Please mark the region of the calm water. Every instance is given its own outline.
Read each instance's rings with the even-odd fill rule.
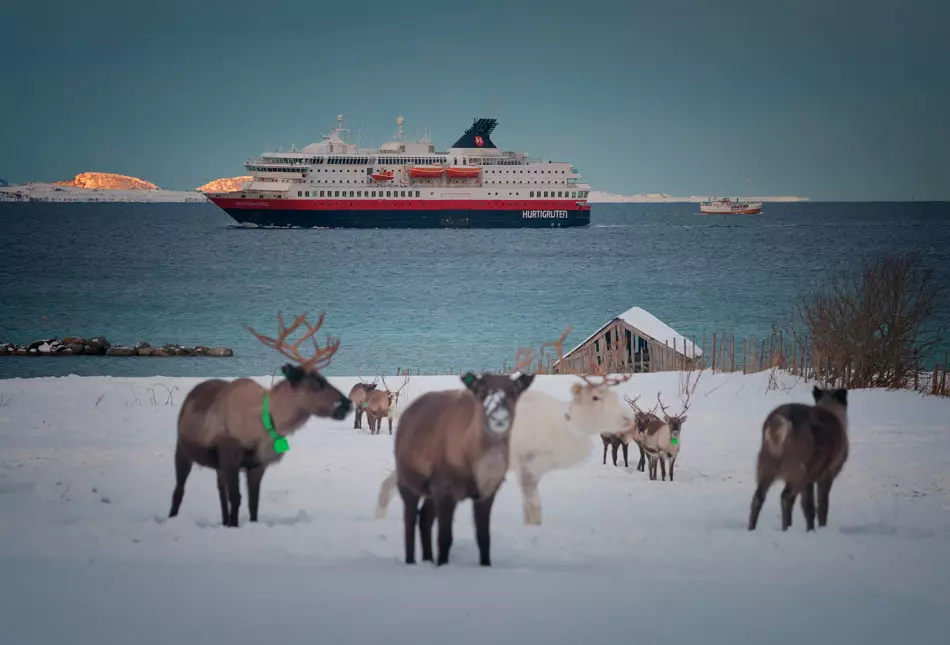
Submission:
[[[142,375],[269,375],[283,358],[258,342],[242,325],[274,335],[278,308],[289,314],[327,310],[324,330],[342,338],[342,347],[327,373],[340,374],[409,367],[430,370],[497,368],[513,358],[516,346],[556,338],[570,323],[575,328],[567,342],[572,347],[613,316],[636,304],[650,311],[685,335],[726,331],[762,337],[772,325],[789,323],[800,290],[812,287],[826,269],[888,249],[919,249],[938,264],[942,280],[950,279],[950,203],[820,203],[766,204],[764,215],[753,217],[701,217],[695,204],[594,204],[590,229],[514,231],[270,230],[241,229],[211,204],[6,204],[0,204],[0,340],[23,344],[43,337],[105,335],[113,344],[168,343],[232,346],[235,358],[0,358],[0,377],[79,374]]]

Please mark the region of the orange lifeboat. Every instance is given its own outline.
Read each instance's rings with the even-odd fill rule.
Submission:
[[[371,176],[373,180],[378,181],[392,181],[394,177],[394,173],[391,169],[387,171],[380,171],[372,174]]]
[[[439,178],[444,172],[444,168],[441,166],[412,166],[409,171],[411,177],[418,178]]]
[[[477,178],[480,174],[482,168],[475,166],[452,166],[447,169],[447,176],[451,178]]]

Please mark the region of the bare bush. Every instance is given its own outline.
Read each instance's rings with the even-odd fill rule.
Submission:
[[[896,254],[886,253],[876,259],[864,262],[858,269],[833,272],[819,288],[802,296],[799,312],[811,336],[812,361],[816,378],[850,388],[875,387],[902,388],[912,382],[916,369],[927,361],[944,335],[934,321],[944,304],[947,290],[919,253]]]

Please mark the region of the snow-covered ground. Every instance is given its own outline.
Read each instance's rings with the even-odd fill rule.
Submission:
[[[26,184],[8,186],[0,189],[0,201],[43,201],[68,202],[206,202],[207,198],[201,193],[194,191],[177,191],[162,189],[140,189],[130,190],[83,188],[57,185],[52,183],[35,182]]]
[[[851,457],[832,491],[829,525],[807,535],[798,503],[789,532],[780,532],[778,485],[769,492],[756,532],[746,530],[762,418],[781,401],[810,401],[810,385],[782,376],[784,390],[767,392],[768,375],[706,374],[693,395],[673,482],[651,481],[635,470],[637,451],[632,447],[629,468],[601,465],[601,441],[593,438],[589,460],[573,470],[550,473],[542,480],[543,526],[524,526],[519,487],[510,473],[494,506],[492,530],[492,569],[478,567],[469,501],[456,512],[454,545],[449,566],[403,565],[401,502],[396,495],[384,520],[372,520],[379,484],[392,467],[392,436],[354,429],[352,416],[342,422],[312,420],[293,438],[287,458],[264,476],[259,524],[248,525],[245,492],[239,529],[222,529],[213,472],[193,470],[179,517],[167,519],[174,479],[172,458],[176,418],[184,394],[201,379],[80,377],[0,380],[0,623],[5,643],[173,644],[178,643],[640,643],[887,643],[944,643],[950,626],[950,401],[908,392],[854,391],[850,395]],[[661,389],[666,403],[676,397],[676,373],[637,375],[618,390],[653,402]],[[429,388],[462,387],[457,377],[414,377],[408,386],[410,400]],[[534,386],[566,399],[573,377],[539,376]],[[331,378],[345,393],[356,378]]]
[[[718,196],[673,196],[663,193],[645,193],[625,195],[600,191],[590,191],[588,197],[589,203],[697,203],[707,201]],[[807,197],[791,196],[750,196],[741,198],[749,201],[772,202],[792,202],[809,201]],[[719,195],[732,197],[734,195]]]

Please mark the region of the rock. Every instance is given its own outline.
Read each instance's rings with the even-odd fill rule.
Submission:
[[[62,339],[61,338],[61,342],[66,345],[73,345],[77,344],[81,345],[85,344],[85,339],[78,337],[73,337],[69,336]]]
[[[196,356],[208,356],[210,351],[209,347],[201,345],[196,345],[192,353]]]
[[[151,351],[150,356],[155,357],[167,357],[170,355],[162,348],[152,348]]]
[[[145,357],[153,355],[153,350],[151,347],[147,346],[145,347],[136,347],[136,352],[138,356],[145,356]]]
[[[11,343],[0,343],[0,355],[10,355],[14,354],[17,348]]]
[[[84,353],[84,343],[71,343],[66,346],[66,349],[71,350],[71,354],[80,354]]]
[[[57,352],[57,355],[73,355],[75,352],[70,348],[72,347],[68,346]]]
[[[103,336],[97,336],[87,340],[86,343],[87,346],[100,347],[103,349],[103,352],[107,350],[111,347],[111,343]]]
[[[214,347],[209,350],[209,356],[216,357],[230,357],[234,355],[232,349],[225,347]]]
[[[148,342],[142,341],[138,341],[140,342],[135,343],[134,347],[136,350],[145,349],[151,348],[151,346]]]
[[[55,338],[49,338],[51,339],[46,339],[34,341],[27,346],[27,350],[39,350],[40,346],[45,345],[49,345],[55,341]]]
[[[106,350],[105,355],[110,356],[130,356],[135,355],[136,351],[134,348],[121,346],[111,346]]]

